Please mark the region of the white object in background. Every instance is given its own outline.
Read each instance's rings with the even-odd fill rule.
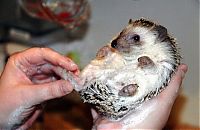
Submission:
[[[5,46],[5,50],[9,56],[10,55],[11,55],[16,52],[22,51],[30,47],[28,46],[17,43],[11,42],[8,43],[7,42]]]
[[[5,62],[5,57],[4,44],[0,44],[0,74],[2,72]]]

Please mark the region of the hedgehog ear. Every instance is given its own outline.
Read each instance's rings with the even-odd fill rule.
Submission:
[[[161,41],[163,41],[167,38],[168,32],[167,34],[167,29],[164,27],[160,25],[156,25],[155,27],[155,31],[159,34],[158,35],[157,39]]]
[[[128,24],[132,24],[133,22],[132,18],[131,20],[130,18]]]

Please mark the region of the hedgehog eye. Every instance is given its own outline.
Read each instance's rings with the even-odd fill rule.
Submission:
[[[140,36],[136,34],[136,35],[133,36],[133,40],[136,42],[140,41]]]
[[[140,36],[137,34],[133,34],[135,35],[128,35],[127,40],[131,43],[138,44],[138,43],[140,40]]]

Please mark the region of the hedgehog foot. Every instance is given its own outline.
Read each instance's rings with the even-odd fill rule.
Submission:
[[[126,86],[121,89],[118,94],[120,96],[127,96],[125,97],[129,96],[132,96],[136,93],[137,89],[139,86],[136,84],[130,84]]]

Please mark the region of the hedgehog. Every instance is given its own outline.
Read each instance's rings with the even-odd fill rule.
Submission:
[[[134,21],[130,19],[127,26],[115,37],[106,45],[101,48],[97,53],[95,58],[85,67],[81,73],[81,78],[84,82],[82,89],[79,91],[80,95],[84,102],[91,104],[98,112],[101,115],[109,119],[114,120],[120,120],[143,103],[151,99],[156,96],[164,90],[167,86],[172,76],[180,63],[181,55],[180,57],[179,49],[175,40],[172,36],[170,36],[167,30],[164,26],[158,24],[147,19],[142,18]]]

